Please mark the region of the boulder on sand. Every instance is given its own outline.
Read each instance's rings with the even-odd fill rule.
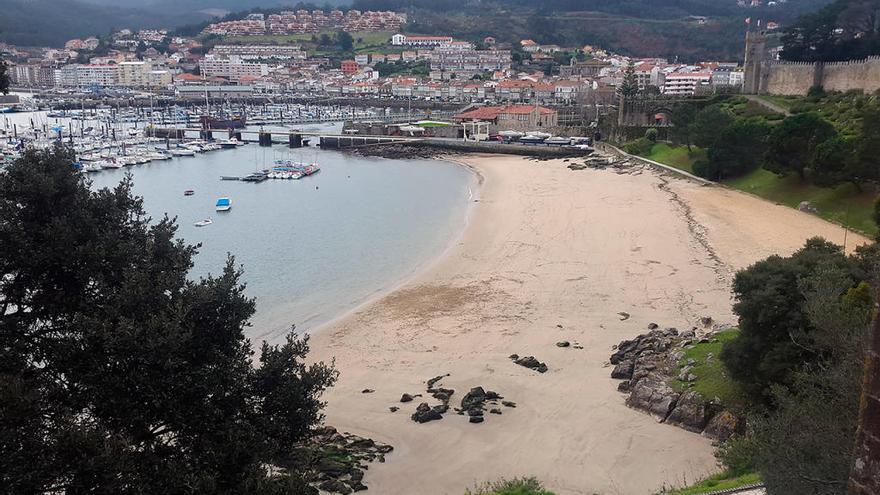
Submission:
[[[540,362],[533,356],[520,357],[522,358],[515,359],[514,363],[521,366],[532,369],[541,373],[545,373],[548,369],[545,363]]]
[[[410,416],[412,420],[418,423],[423,423],[435,420],[438,420],[442,419],[442,414],[437,410],[431,407],[426,403],[421,403],[417,408],[415,413]]]

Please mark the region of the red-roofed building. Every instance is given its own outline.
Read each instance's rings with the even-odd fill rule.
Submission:
[[[341,69],[343,73],[348,74],[354,74],[358,72],[359,68],[358,63],[354,60],[343,60],[341,63]]]
[[[476,108],[456,115],[454,119],[460,122],[475,121],[488,121],[495,130],[510,130],[529,131],[544,127],[556,127],[558,122],[558,111],[549,108],[533,105],[506,105],[504,106],[489,106]]]

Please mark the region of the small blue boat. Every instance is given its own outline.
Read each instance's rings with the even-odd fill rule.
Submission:
[[[222,197],[217,200],[215,207],[217,212],[227,211],[231,209],[232,205],[230,198],[226,197]]]

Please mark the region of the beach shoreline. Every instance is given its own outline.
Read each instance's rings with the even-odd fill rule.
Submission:
[[[788,254],[814,234],[835,235],[827,222],[790,209],[767,215],[768,203],[744,195],[731,197],[707,187],[642,168],[623,173],[606,170],[570,171],[563,160],[533,161],[520,157],[471,155],[454,157],[483,178],[479,201],[471,200],[466,227],[444,254],[388,292],[313,332],[311,359],[334,360],[341,374],[338,384],[327,393],[326,422],[342,430],[371,437],[396,447],[385,463],[371,466],[365,482],[376,493],[460,494],[478,482],[513,476],[536,476],[558,494],[645,494],[695,481],[717,469],[710,440],[658,421],[646,414],[627,408],[607,365],[612,346],[645,331],[650,322],[686,330],[704,315],[726,323],[734,322],[730,286],[734,271],[773,253]],[[447,374],[441,385],[455,390],[449,405],[456,407],[471,386],[494,390],[518,405],[475,425],[450,410],[441,420],[419,425],[408,418],[420,401],[437,404],[425,391],[427,378]],[[549,365],[545,374],[514,365],[508,355],[533,355]],[[402,393],[425,395],[412,402],[399,403]],[[556,347],[563,339],[583,348]]]
[[[468,227],[474,208],[474,204],[479,201],[481,188],[485,180],[478,170],[468,164],[449,157],[439,156],[435,160],[454,164],[468,171],[471,175],[469,185],[468,204],[465,209],[462,223],[446,243],[440,253],[420,261],[409,273],[404,274],[384,287],[379,288],[372,294],[358,302],[354,306],[331,318],[303,332],[309,334],[316,334],[337,324],[341,321],[398,290],[417,279],[439,263],[451,252],[460,241]]]

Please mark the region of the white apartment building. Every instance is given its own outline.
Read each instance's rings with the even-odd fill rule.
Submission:
[[[680,73],[671,73],[666,75],[663,90],[663,94],[672,95],[694,95],[702,88],[709,86],[711,79],[711,72],[682,72]]]
[[[408,36],[401,34],[396,34],[391,37],[392,45],[397,46],[430,47],[437,47],[447,45],[453,42],[453,37],[425,36]]]
[[[468,50],[440,48],[435,48],[430,54],[430,68],[432,73],[439,74],[442,79],[448,78],[453,74],[465,76],[469,76],[487,71],[508,70],[511,66],[511,55],[509,50]]]
[[[55,71],[55,85],[66,87],[79,87],[83,88],[94,87],[110,87],[118,85],[118,69],[116,65],[102,64],[74,64],[64,66]]]
[[[126,61],[118,64],[118,82],[120,86],[131,87],[147,87],[148,75],[153,69],[152,64],[145,61]]]
[[[256,77],[261,77],[269,74],[268,65],[243,61],[239,56],[220,57],[208,54],[200,63],[200,69],[202,76],[209,77],[224,77],[233,80],[239,80],[245,76]]]
[[[245,61],[264,60],[303,60],[307,58],[307,53],[302,50],[300,46],[288,45],[217,45],[212,49],[211,54],[220,57],[229,57],[236,56]]]
[[[11,81],[14,85],[32,87],[51,87],[55,85],[55,70],[49,67],[45,67],[38,65],[15,65],[10,68],[9,74]]]

